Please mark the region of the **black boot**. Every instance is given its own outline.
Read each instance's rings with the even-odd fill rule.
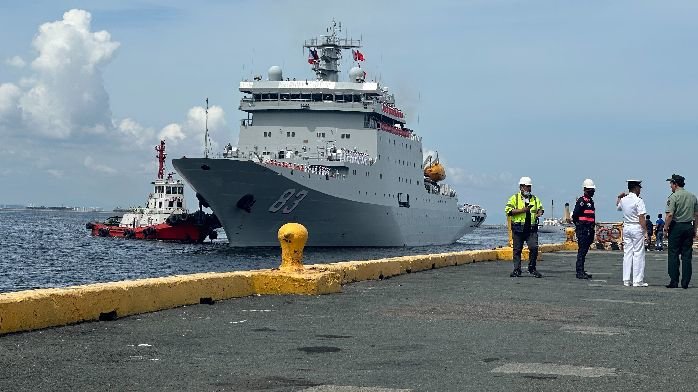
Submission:
[[[514,269],[514,270],[510,275],[510,277],[514,278],[516,277],[520,277],[521,275],[521,270],[519,269]]]
[[[585,272],[580,272],[582,273],[577,273],[576,276],[577,279],[584,279],[588,280],[592,279],[592,275]]]
[[[530,274],[536,278],[542,278],[543,276],[534,268],[529,267],[528,270],[529,274]]]
[[[668,288],[678,288],[678,282],[672,280],[669,284],[664,287]]]

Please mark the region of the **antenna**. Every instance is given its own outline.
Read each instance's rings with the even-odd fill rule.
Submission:
[[[207,123],[208,125],[208,98],[206,98],[205,120],[205,150],[204,152],[205,158],[208,158],[209,152],[209,133]]]

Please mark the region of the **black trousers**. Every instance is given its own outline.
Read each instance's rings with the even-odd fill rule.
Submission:
[[[577,238],[578,246],[578,250],[576,262],[576,273],[581,274],[585,272],[585,258],[587,254],[589,249],[593,242],[595,233],[593,225],[581,224],[576,226],[575,233]]]
[[[672,282],[679,282],[679,266],[681,263],[681,282],[682,286],[688,286],[692,275],[692,247],[694,231],[693,226],[690,222],[685,223],[673,222],[669,229],[668,242],[668,273]]]
[[[529,270],[536,269],[536,263],[538,252],[538,233],[536,232],[525,231],[521,232],[512,231],[513,247],[513,262],[515,270],[521,270],[521,257],[524,241],[528,245],[529,251],[529,264],[528,266]]]

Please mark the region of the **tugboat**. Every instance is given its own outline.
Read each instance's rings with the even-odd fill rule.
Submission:
[[[91,230],[92,236],[107,237],[201,243],[208,237],[212,240],[217,238],[216,229],[222,226],[215,214],[206,214],[202,209],[208,205],[199,197],[199,210],[193,213],[189,213],[185,206],[184,193],[184,185],[181,180],[175,180],[172,172],[165,177],[165,141],[161,140],[160,145],[155,147],[159,164],[157,179],[153,181],[154,191],[149,196],[145,207],[136,208],[120,217],[116,216],[110,217],[104,222],[90,222],[86,224],[86,229]]]

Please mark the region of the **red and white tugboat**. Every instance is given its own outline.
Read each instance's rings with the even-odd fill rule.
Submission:
[[[104,222],[88,222],[85,227],[90,230],[93,236],[108,237],[117,237],[133,239],[145,239],[186,242],[203,242],[207,237],[213,240],[217,238],[216,229],[222,226],[214,214],[207,214],[201,210],[205,202],[200,202],[199,210],[190,214],[185,207],[184,190],[184,185],[181,180],[175,180],[171,172],[164,178],[165,166],[165,144],[164,139],[156,148],[159,165],[157,179],[153,182],[154,192],[149,195],[146,206],[137,208],[121,217],[117,216],[111,217]]]

